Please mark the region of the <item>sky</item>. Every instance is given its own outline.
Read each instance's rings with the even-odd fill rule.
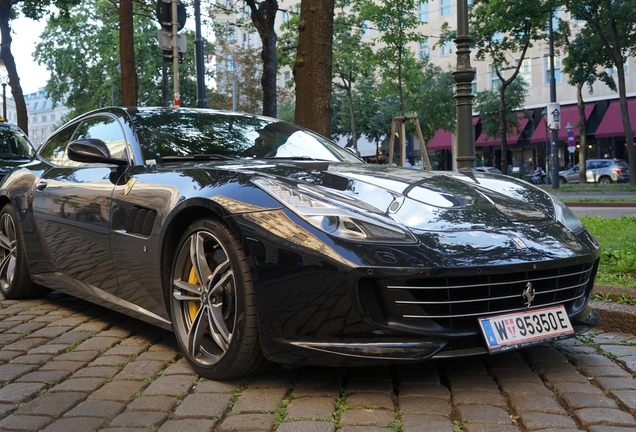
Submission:
[[[22,16],[11,22],[13,32],[12,39],[11,50],[16,62],[17,71],[20,79],[20,83],[24,94],[32,93],[45,86],[46,82],[50,75],[43,65],[38,65],[33,59],[32,55],[35,49],[35,44],[39,42],[39,36],[42,32],[46,24],[46,20],[35,21]],[[7,87],[7,96],[11,95],[9,85]]]

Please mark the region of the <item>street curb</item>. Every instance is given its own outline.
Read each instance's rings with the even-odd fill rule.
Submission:
[[[601,317],[601,323],[600,328],[608,332],[618,332],[632,334],[636,334],[636,306],[622,303],[615,303],[623,293],[630,298],[635,297],[636,293],[634,289],[609,286],[607,285],[595,284],[593,292],[600,295],[606,296],[612,301],[603,301],[591,300],[590,305],[595,308]]]
[[[563,203],[569,207],[594,207],[598,208],[602,207],[606,208],[627,207],[636,207],[636,201],[574,201],[563,201]]]

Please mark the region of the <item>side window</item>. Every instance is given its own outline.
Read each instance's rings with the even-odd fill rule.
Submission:
[[[48,142],[43,145],[39,152],[40,156],[55,165],[62,166],[79,166],[84,164],[69,160],[66,153],[66,148],[74,131],[74,127],[69,127],[54,135],[50,138]]]
[[[122,129],[118,121],[110,117],[94,117],[82,121],[72,137],[71,141],[92,138],[104,141],[110,152],[112,158],[126,159],[126,143]]]

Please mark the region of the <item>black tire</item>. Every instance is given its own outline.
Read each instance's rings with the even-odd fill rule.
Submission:
[[[0,293],[7,299],[18,299],[39,297],[47,294],[49,290],[33,283],[29,274],[24,246],[24,241],[20,224],[16,212],[11,204],[6,204],[0,212]]]
[[[559,177],[559,183],[562,185],[567,183],[567,180],[563,177]]]
[[[603,176],[599,178],[598,181],[599,184],[610,184],[612,183],[612,179],[608,176]]]
[[[223,224],[213,219],[205,218],[191,224],[181,238],[173,263],[170,292],[170,305],[173,329],[183,354],[197,374],[213,379],[226,379],[258,373],[268,365],[260,348],[256,305],[251,275],[241,246],[231,231]]]

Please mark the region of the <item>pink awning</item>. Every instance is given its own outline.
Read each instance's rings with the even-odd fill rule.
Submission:
[[[453,141],[453,133],[442,129],[439,129],[434,136],[430,141],[427,146],[427,150],[440,150],[451,149]],[[473,116],[472,121],[473,127],[479,122],[480,118],[479,116]]]
[[[577,126],[580,120],[578,109],[578,105],[570,105],[566,106],[561,106],[561,128],[558,132],[558,141],[567,141],[567,131],[566,127],[569,122],[573,128],[574,138],[578,140],[580,136],[580,132]],[[531,143],[546,142],[546,127],[545,118],[541,117],[530,140]],[[585,104],[585,116],[587,121],[593,110],[596,104],[594,103]]]
[[[619,100],[615,100],[610,103],[609,107],[599,125],[595,134],[595,138],[618,137],[625,136],[622,119]],[[628,110],[630,122],[632,129],[632,134],[636,136],[636,98],[628,99]]]
[[[523,132],[529,121],[529,119],[522,114],[518,114],[519,118],[519,126],[516,132],[507,135],[507,140],[508,144],[516,144],[522,132]],[[475,142],[476,147],[490,146],[495,145],[500,145],[501,141],[500,137],[487,137],[483,132]]]

